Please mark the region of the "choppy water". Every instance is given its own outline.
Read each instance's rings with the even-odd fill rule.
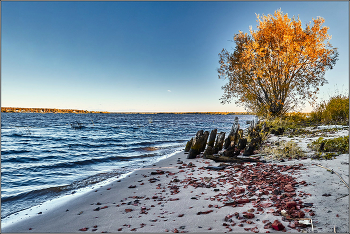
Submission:
[[[59,196],[72,193],[76,189],[87,187],[108,179],[114,178],[138,168],[152,164],[178,151],[183,150],[186,143],[199,130],[210,131],[215,128],[220,132],[229,132],[236,116],[232,115],[196,115],[156,114],[152,115],[130,114],[62,114],[16,113],[1,113],[1,214],[2,218]],[[238,117],[242,129],[247,127],[246,121],[255,117],[246,115]],[[73,127],[85,126],[79,129]]]

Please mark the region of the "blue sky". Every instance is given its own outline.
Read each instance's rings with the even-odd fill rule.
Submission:
[[[219,54],[224,47],[232,52],[235,45],[231,40],[238,31],[249,32],[250,24],[255,30],[257,24],[255,14],[272,14],[279,8],[290,17],[299,15],[303,26],[317,16],[323,17],[332,37],[331,44],[338,49],[340,56],[335,68],[327,72],[326,77],[329,83],[320,88],[319,99],[327,99],[337,91],[347,94],[349,85],[349,5],[348,1],[312,2],[153,2],[3,2],[1,4],[1,107],[41,107],[115,111],[185,111],[244,111],[243,107],[237,107],[234,103],[222,105],[219,100],[223,93],[221,88],[227,81],[218,79]],[[306,106],[304,111],[311,111],[310,107]]]

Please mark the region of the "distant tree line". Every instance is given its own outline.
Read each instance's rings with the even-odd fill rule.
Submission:
[[[215,115],[249,115],[252,113],[246,112],[112,112],[110,113],[119,114],[198,114]]]
[[[79,114],[96,113],[107,113],[109,112],[95,111],[80,110],[70,109],[63,109],[45,108],[28,108],[10,107],[1,107],[1,112],[6,113],[75,113]]]

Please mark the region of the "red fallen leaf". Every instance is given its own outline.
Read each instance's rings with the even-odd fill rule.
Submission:
[[[286,228],[284,226],[279,220],[275,220],[272,224],[272,228],[273,228],[278,231],[280,231]]]
[[[209,210],[207,211],[202,211],[197,213],[197,215],[206,214],[213,212],[213,210]]]
[[[136,231],[138,229],[134,228],[129,231]]]
[[[236,190],[237,194],[240,194],[245,192],[245,189],[243,188],[239,188]]]
[[[289,201],[291,202],[287,202],[286,204],[288,208],[291,208],[296,206],[297,205],[295,201]]]
[[[314,216],[316,214],[314,212],[310,212],[309,214],[310,216]]]
[[[96,228],[99,226],[96,225],[92,227]]]
[[[245,216],[243,217],[250,219],[254,218],[256,216],[252,213],[247,213],[242,215]]]
[[[183,214],[179,214],[178,217],[183,217],[185,215]]]
[[[223,226],[229,226],[229,224],[225,223],[223,223]]]
[[[211,204],[209,204],[208,207],[209,208],[213,207],[213,205]]]
[[[101,207],[101,209],[105,209],[109,207],[107,206],[103,206],[105,207]]]
[[[258,210],[256,211],[262,211],[264,210],[260,207],[256,209]]]
[[[336,214],[336,217],[339,217],[339,214]]]
[[[179,200],[179,198],[170,198],[169,201],[174,201]]]
[[[248,199],[239,199],[241,200],[237,200],[238,205],[239,204],[248,203],[251,201]]]
[[[165,229],[165,232],[169,232],[169,230],[167,229]]]
[[[244,228],[245,231],[250,231],[252,229],[250,228]]]
[[[272,205],[272,203],[261,203],[260,205],[265,208],[273,206]],[[258,208],[258,210],[259,210],[259,209]],[[262,211],[262,210],[261,209],[261,211]]]
[[[133,211],[133,209],[125,209],[125,213],[126,211],[127,213]]]
[[[301,211],[299,211],[298,210],[297,215],[299,218],[303,218],[305,215],[305,213]]]
[[[136,185],[131,185],[127,188],[136,188]]]
[[[177,230],[179,229],[174,228],[173,232],[176,233],[180,232]]]
[[[262,221],[265,225],[265,223],[269,222],[269,220],[264,220]]]
[[[247,220],[246,223],[249,224],[253,224],[254,222],[250,220]]]
[[[122,228],[119,228],[118,231],[122,231]]]
[[[85,227],[86,228],[82,228],[78,230],[80,231],[87,231],[89,229]]]
[[[32,228],[29,228],[29,230],[32,230]]]
[[[111,190],[111,188],[107,188],[107,190]]]
[[[95,228],[93,229],[92,230],[92,231],[96,231],[98,229]]]
[[[289,184],[285,186],[284,189],[286,192],[292,192],[296,190],[292,187],[293,186]]]
[[[209,226],[208,230],[212,230],[211,226],[210,228]]]

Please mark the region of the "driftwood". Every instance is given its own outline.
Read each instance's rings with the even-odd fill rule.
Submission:
[[[218,155],[206,155],[206,156],[207,159],[211,159],[215,161],[216,162],[232,162],[236,163],[245,162],[260,162],[260,160],[255,158],[245,157],[247,158],[235,157],[230,157]]]

